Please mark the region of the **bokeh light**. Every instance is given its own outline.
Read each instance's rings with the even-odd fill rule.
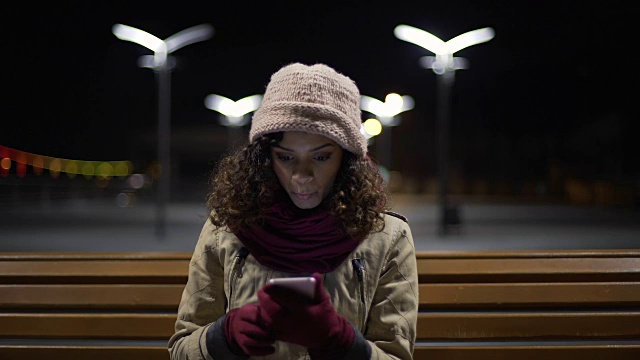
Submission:
[[[379,120],[372,118],[366,120],[363,124],[364,129],[368,136],[372,137],[375,136],[379,135],[382,131],[382,125]]]
[[[79,172],[78,161],[72,160],[68,161],[67,161],[66,167],[65,170],[68,178],[73,179],[77,176],[78,172]]]
[[[4,170],[10,170],[11,166],[11,159],[7,158],[2,158],[0,161],[0,168],[2,168]]]
[[[135,206],[136,200],[136,194],[131,192],[120,192],[116,197],[116,203],[119,207],[123,208],[127,207],[131,207]]]
[[[81,169],[81,173],[84,175],[85,179],[90,179],[93,177],[95,169],[94,168],[93,164],[90,162],[84,162]]]
[[[39,175],[43,174],[44,168],[44,160],[43,156],[37,155],[35,155],[33,159],[32,164],[34,174]]]
[[[107,162],[102,162],[96,169],[96,174],[99,178],[108,180],[112,177],[113,177],[115,172],[114,168],[111,164]]]
[[[26,175],[26,171],[27,167],[26,164],[22,163],[17,163],[16,168],[16,172],[18,176],[18,177],[22,178]]]
[[[151,178],[151,179],[155,180],[159,179],[162,173],[162,165],[157,162],[153,162],[149,167],[147,171]]]
[[[14,149],[0,145],[0,175],[4,176],[8,176],[12,167],[12,162],[16,162],[16,175],[21,178],[27,175],[28,166],[32,166],[32,170],[35,175],[40,175],[46,170],[48,170],[52,178],[58,178],[60,174],[64,172],[71,180],[81,173],[87,179],[91,179],[96,176],[106,179],[116,176],[123,178],[129,176],[133,171],[134,167],[132,161],[88,161],[64,159],[30,153]]]
[[[49,167],[50,175],[54,178],[58,178],[59,175],[62,169],[61,159],[55,158],[50,162]]]
[[[125,177],[131,173],[133,169],[133,164],[129,161],[119,161],[115,163],[114,167],[115,175],[119,177]]]
[[[143,187],[145,183],[145,179],[143,175],[141,174],[132,174],[128,179],[128,184],[131,188],[135,189],[139,189]]]

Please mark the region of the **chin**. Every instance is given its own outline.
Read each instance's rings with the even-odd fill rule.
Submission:
[[[321,202],[316,199],[304,200],[299,199],[294,196],[291,196],[291,199],[295,206],[301,209],[312,209],[317,207]]]

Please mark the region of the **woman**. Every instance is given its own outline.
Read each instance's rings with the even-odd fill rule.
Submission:
[[[368,156],[366,140],[361,134],[360,93],[352,80],[324,64],[306,65],[295,63],[284,67],[272,75],[261,105],[252,118],[249,146],[222,159],[213,175],[208,202],[211,213],[203,228],[189,267],[189,278],[181,299],[174,334],[168,344],[172,359],[241,359],[264,356],[269,359],[411,359],[416,333],[418,294],[415,250],[409,226],[402,216],[386,211],[386,199],[380,174]],[[315,296],[308,300],[286,288],[268,284],[269,279],[310,275],[315,279]]]

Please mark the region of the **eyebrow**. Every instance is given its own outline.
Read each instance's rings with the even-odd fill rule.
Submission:
[[[315,148],[309,150],[310,152],[319,150],[325,147],[333,147],[334,145],[330,143],[326,143]],[[295,152],[295,150],[287,148],[278,144],[277,145],[273,145],[273,147],[279,148],[286,151]]]

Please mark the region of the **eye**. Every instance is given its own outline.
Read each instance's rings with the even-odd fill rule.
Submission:
[[[291,155],[282,153],[276,153],[276,158],[280,161],[288,161],[293,159],[293,157]]]
[[[319,154],[314,157],[315,160],[323,162],[329,160],[331,157],[331,153],[325,153],[323,154]]]

